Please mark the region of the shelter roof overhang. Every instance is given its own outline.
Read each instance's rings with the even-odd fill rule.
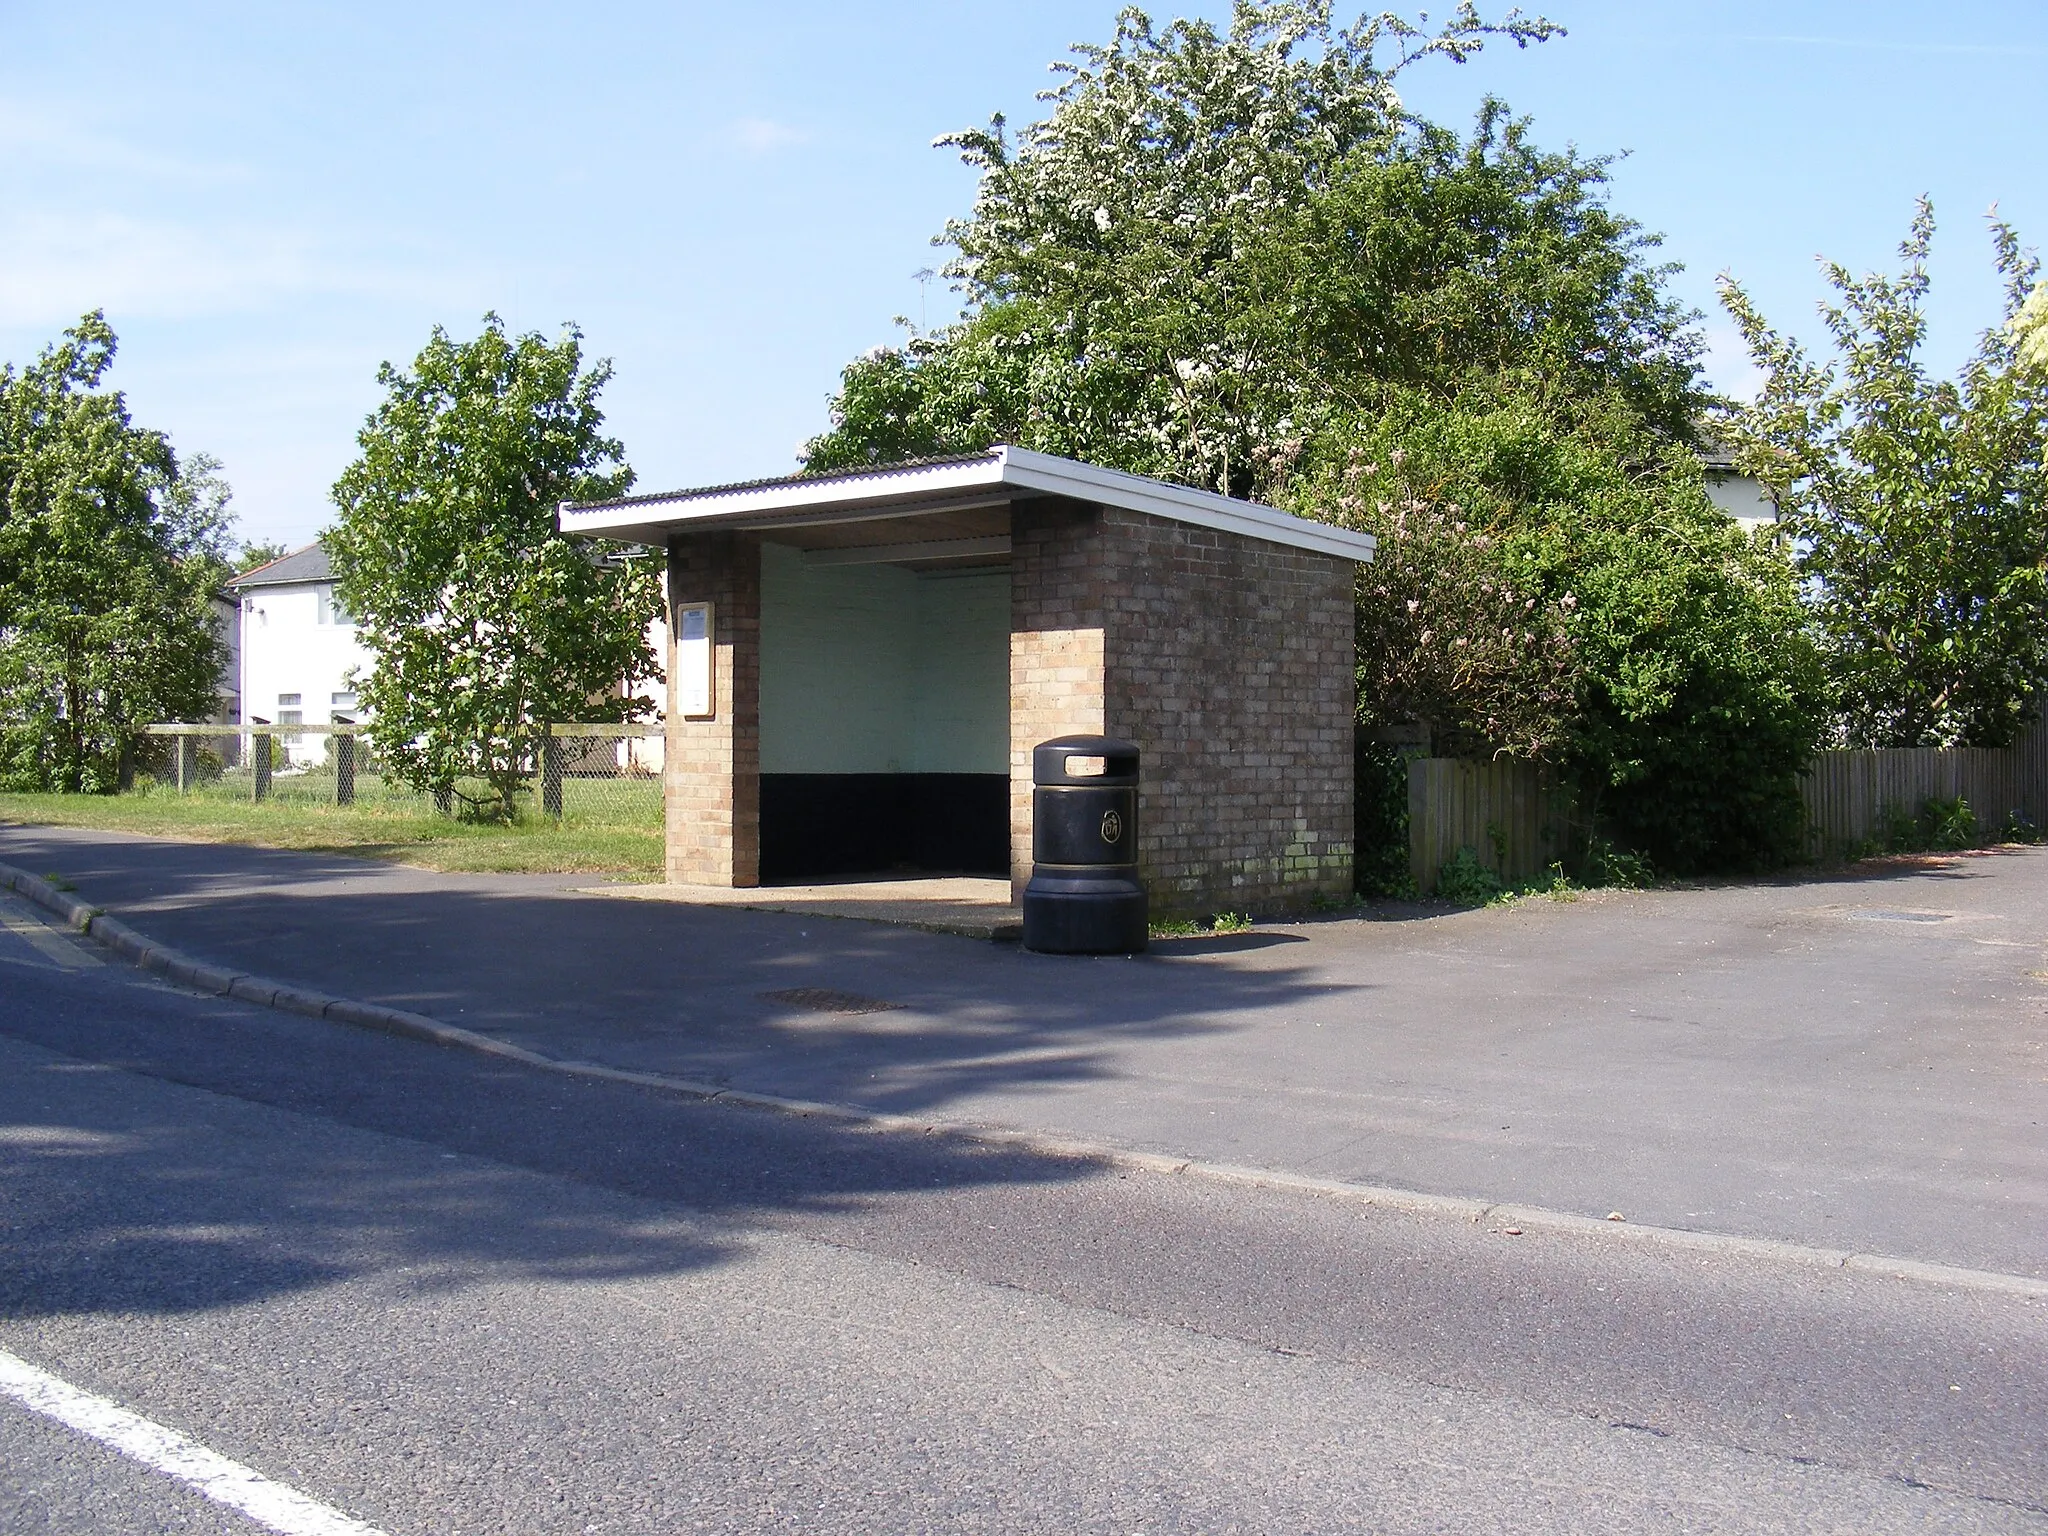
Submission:
[[[1011,446],[997,446],[984,453],[823,475],[794,477],[641,496],[600,503],[562,503],[557,519],[562,533],[663,546],[675,534],[726,529],[823,529],[861,523],[897,525],[872,532],[888,538],[920,524],[959,537],[972,536],[971,514],[1002,509],[1022,497],[1049,496],[1143,512],[1166,519],[1362,563],[1372,560],[1376,541],[1369,535],[1297,517],[1264,505]]]

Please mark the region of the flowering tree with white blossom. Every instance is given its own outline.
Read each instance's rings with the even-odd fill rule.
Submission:
[[[805,447],[814,473],[1013,443],[1282,506],[1379,534],[1383,554],[1359,585],[1360,724],[1427,727],[1446,750],[1551,760],[1617,834],[1672,867],[1765,862],[1796,838],[1796,771],[1814,741],[1809,655],[1783,555],[1748,541],[1707,501],[1694,436],[1711,400],[1700,377],[1698,319],[1672,298],[1654,239],[1607,204],[1608,160],[1538,149],[1528,124],[1489,99],[1465,136],[1410,113],[1396,87],[1409,69],[1464,60],[1483,47],[1543,43],[1561,29],[1513,11],[1489,23],[1468,3],[1435,29],[1384,14],[1339,27],[1327,0],[1236,0],[1228,28],[1122,12],[1109,43],[1076,46],[1040,120],[1016,132],[1001,120],[941,139],[981,175],[973,208],[942,235],[964,310],[959,322],[860,357],[845,369],[830,428]]]

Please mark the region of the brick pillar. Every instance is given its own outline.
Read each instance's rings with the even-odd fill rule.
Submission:
[[[669,623],[668,687],[663,778],[666,828],[666,878],[670,883],[742,887],[758,885],[760,837],[759,700],[760,547],[757,534],[707,533],[677,536],[668,547]],[[684,719],[677,708],[676,607],[699,601],[713,604],[713,712],[709,718]]]
[[[1061,735],[1105,733],[1104,573],[1099,550],[1100,518],[1093,505],[1048,500],[1015,504],[1012,513],[1012,625],[1010,655],[1011,878],[1014,896],[1020,896],[1031,867],[1032,747]]]

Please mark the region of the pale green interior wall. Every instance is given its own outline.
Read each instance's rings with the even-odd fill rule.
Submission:
[[[1009,774],[1009,660],[1011,621],[1011,579],[1008,567],[948,573],[932,572],[917,575],[917,634],[913,656],[912,710],[917,772]]]
[[[761,572],[760,770],[765,773],[1008,773],[1009,569],[921,574],[890,566],[810,567],[797,549],[764,542]]]

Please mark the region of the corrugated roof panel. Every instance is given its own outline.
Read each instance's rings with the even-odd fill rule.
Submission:
[[[816,485],[886,478],[908,472],[942,466],[993,461],[999,456],[994,449],[983,452],[938,456],[815,474],[801,472],[790,475],[688,488],[658,493],[645,493],[600,503],[565,503],[572,509],[597,506],[626,507],[681,501],[695,498],[795,485]]]

